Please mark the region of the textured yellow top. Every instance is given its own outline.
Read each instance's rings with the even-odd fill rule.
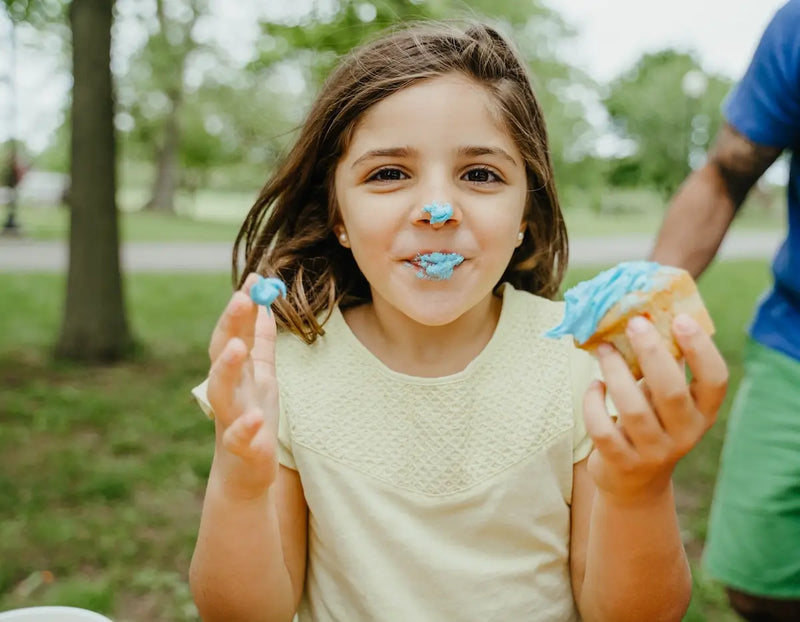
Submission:
[[[309,545],[306,590],[298,615],[300,622],[365,621],[440,621],[576,620],[568,568],[572,464],[585,458],[591,449],[581,414],[583,392],[598,372],[592,357],[574,347],[570,338],[555,340],[540,336],[561,319],[564,306],[503,285],[503,309],[495,333],[483,351],[461,372],[441,378],[414,377],[391,371],[357,340],[337,308],[325,327],[326,335],[310,346],[288,333],[279,336],[276,356],[281,395],[280,462],[300,473],[309,510]],[[194,391],[208,411],[203,384]]]

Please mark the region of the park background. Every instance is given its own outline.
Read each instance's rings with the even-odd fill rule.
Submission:
[[[206,0],[2,0],[0,16],[0,165],[16,160],[24,174],[14,194],[0,181],[3,233],[0,239],[0,610],[43,604],[66,604],[98,610],[118,621],[197,621],[186,580],[213,443],[213,430],[187,395],[207,371],[207,339],[230,290],[230,259],[223,254],[277,158],[289,143],[318,84],[337,57],[385,25],[422,17],[487,16],[514,37],[531,67],[550,133],[558,186],[571,239],[585,245],[570,269],[565,287],[620,259],[641,257],[656,232],[668,200],[688,172],[701,164],[721,122],[720,105],[756,44],[761,30],[780,1],[730,4],[716,15],[682,0],[666,8],[685,37],[657,35],[660,16],[626,0],[615,0],[605,10],[606,31],[589,28],[601,19],[599,4],[588,0],[368,0],[249,0],[236,3]],[[733,621],[721,590],[699,566],[710,499],[730,400],[740,378],[745,331],[754,303],[769,282],[768,260],[784,230],[786,161],[780,160],[751,194],[734,225],[729,251],[699,281],[717,327],[716,340],[731,368],[732,386],[719,423],[679,467],[676,478],[681,524],[694,571],[694,596],[686,621]],[[729,34],[732,53],[714,55],[704,38],[724,37],[727,26],[746,22],[748,27]],[[624,54],[615,51],[614,39],[643,40]],[[149,255],[168,258],[140,269],[134,258]],[[189,257],[214,257],[192,267]]]

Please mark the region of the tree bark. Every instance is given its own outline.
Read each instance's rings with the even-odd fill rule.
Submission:
[[[182,39],[180,43],[171,43],[168,34],[170,26],[164,7],[164,0],[156,0],[156,12],[161,32],[169,46],[170,56],[174,59],[177,70],[175,74],[175,83],[171,84],[167,90],[170,103],[170,110],[164,122],[161,140],[158,150],[156,174],[151,196],[143,208],[148,210],[175,213],[175,197],[179,186],[181,169],[179,161],[180,142],[181,138],[180,121],[184,90],[183,82],[187,59],[196,46],[192,38],[192,32],[200,14],[200,9],[195,2],[188,3],[193,15],[188,23],[182,26]]]
[[[162,142],[159,148],[156,175],[151,197],[143,209],[174,213],[175,209],[174,201],[179,182],[180,168],[178,159],[180,136],[179,125],[180,97],[172,97],[170,103],[170,112],[164,123]]]
[[[65,309],[56,354],[61,357],[84,362],[110,362],[124,357],[130,350],[132,342],[126,317],[120,267],[118,222],[116,200],[116,152],[113,120],[114,108],[110,55],[113,0],[72,0],[70,7],[73,57],[73,82],[71,128],[71,212],[68,274]]]

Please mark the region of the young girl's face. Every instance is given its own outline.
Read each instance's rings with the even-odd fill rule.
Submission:
[[[446,325],[481,303],[486,303],[508,264],[524,227],[523,217],[527,192],[526,170],[522,156],[503,124],[493,98],[485,89],[465,76],[452,74],[423,81],[391,95],[366,111],[360,118],[348,149],[338,164],[335,176],[335,189],[342,223],[336,233],[346,246],[351,248],[356,262],[369,283],[375,304],[387,303],[415,321],[428,326]],[[414,263],[417,256],[432,252],[455,253],[465,257],[448,280],[419,279],[420,267]],[[453,214],[445,223],[430,224],[431,215],[422,209],[431,203],[450,204]]]

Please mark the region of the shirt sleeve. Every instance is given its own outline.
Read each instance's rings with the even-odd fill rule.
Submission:
[[[585,393],[589,385],[593,380],[602,378],[599,366],[595,358],[583,350],[574,347],[571,356],[573,415],[574,424],[573,431],[573,463],[579,462],[589,456],[594,445],[586,429],[583,412],[583,402]]]
[[[723,109],[727,121],[738,131],[755,143],[778,148],[786,148],[797,144],[800,139],[800,0],[791,0],[778,11],[763,33],[746,73],[726,100]]]
[[[288,416],[283,407],[283,400],[280,400],[281,405],[280,410],[278,432],[278,457],[279,463],[294,470],[298,470],[293,453],[290,424]],[[194,387],[191,391],[192,396],[194,397],[203,413],[210,419],[214,419],[214,413],[207,396],[208,379],[205,379],[202,383]]]

